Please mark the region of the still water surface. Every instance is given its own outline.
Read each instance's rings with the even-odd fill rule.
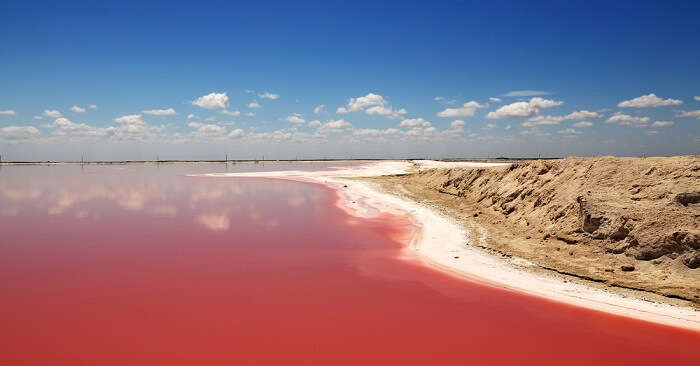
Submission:
[[[55,166],[1,167],[0,176],[0,365],[136,365],[391,364],[412,365],[553,364],[581,365],[600,364],[700,364],[700,334],[581,309],[463,281],[397,257],[402,245],[395,240],[413,230],[408,218],[388,216],[371,220],[352,218],[334,206],[335,192],[317,185],[276,180],[190,177],[185,174],[260,170],[319,169],[329,165],[300,163],[292,164],[193,165]]]

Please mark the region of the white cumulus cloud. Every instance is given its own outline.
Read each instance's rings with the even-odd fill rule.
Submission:
[[[547,115],[545,116],[539,115],[533,117],[522,123],[522,126],[527,127],[531,127],[541,125],[556,125],[565,119],[564,116],[555,116]]]
[[[248,104],[248,108],[255,109],[261,108],[261,106],[257,101],[253,101]]]
[[[205,95],[198,98],[192,102],[193,105],[198,106],[202,108],[208,109],[227,108],[229,104],[228,97],[226,93],[212,93]]]
[[[191,136],[197,137],[201,137],[220,138],[226,135],[227,127],[214,124],[206,124],[195,122],[189,122],[188,126],[194,129]]]
[[[365,113],[369,115],[379,115],[386,116],[391,119],[399,118],[407,113],[406,109],[402,109],[394,110],[390,107],[379,105],[376,106],[370,107],[365,110]]]
[[[675,122],[671,121],[656,121],[650,126],[655,127],[662,127],[673,126]]]
[[[540,109],[555,107],[563,104],[562,101],[551,100],[535,97],[526,102],[525,101],[517,102],[502,106],[495,111],[489,112],[486,117],[490,119],[508,118],[529,117],[533,116],[539,113]]]
[[[646,127],[650,119],[649,117],[638,117],[625,114],[621,113],[622,112],[617,112],[606,120],[606,123],[617,123],[615,124],[630,126],[639,128]]]
[[[323,112],[325,108],[325,105],[321,104],[321,105],[316,106],[313,111],[315,114],[319,114]]]
[[[387,104],[386,100],[380,95],[372,93],[368,93],[367,95],[362,97],[352,98],[348,101],[347,107],[342,107],[338,108],[337,113],[343,114],[353,112],[360,111],[368,107]]]
[[[582,110],[580,111],[576,111],[569,114],[564,117],[564,118],[568,120],[583,119],[587,119],[598,118],[602,116],[597,112],[594,112],[586,110]]]
[[[88,125],[84,123],[75,123],[64,117],[59,117],[47,127],[54,128],[53,134],[59,136],[97,137],[104,137],[117,130],[115,127],[97,127]]]
[[[417,118],[413,119],[405,119],[400,122],[399,126],[404,127],[429,127],[432,125],[431,122],[427,121],[422,118]]]
[[[0,115],[14,115],[17,113],[13,110],[0,110]]]
[[[448,108],[442,111],[437,113],[437,116],[445,118],[464,117],[473,116],[477,108],[483,108],[484,106],[475,101],[470,101],[465,103],[459,108]]]
[[[339,114],[345,114],[353,112],[364,111],[369,115],[381,115],[393,119],[398,118],[407,113],[407,111],[403,108],[395,110],[391,107],[386,99],[380,95],[372,93],[368,93],[367,95],[360,97],[350,99],[346,107],[339,107],[335,112]]]
[[[305,121],[302,117],[301,119],[301,115],[297,113],[294,113],[285,118],[287,121],[294,124],[301,124],[305,123]]]
[[[324,127],[332,129],[344,129],[351,128],[352,124],[342,119],[338,119],[340,120],[334,120],[327,122],[326,123],[321,126]]]
[[[130,114],[132,115],[127,115],[119,117],[114,119],[114,121],[127,125],[131,125],[144,124],[144,123],[141,119],[142,115],[140,114]]]
[[[465,123],[463,120],[455,120],[449,125],[453,128],[459,128],[464,127]]]
[[[86,109],[78,106],[76,105],[75,105],[71,107],[70,110],[77,113],[82,113],[86,112]]]
[[[339,133],[353,128],[351,123],[342,119],[336,120],[330,120],[318,126],[316,131],[318,135],[324,135],[328,133]]]
[[[623,101],[618,104],[618,107],[625,108],[636,108],[659,107],[663,106],[680,105],[684,103],[681,100],[671,99],[663,99],[658,97],[653,93],[649,93],[651,94],[641,96],[630,100]]]
[[[238,128],[231,131],[228,135],[229,138],[233,139],[237,139],[242,137],[245,135],[245,131],[242,129]]]
[[[0,128],[0,139],[11,140],[26,140],[31,139],[40,135],[40,131],[36,128],[32,126],[9,126]]]
[[[527,127],[531,127],[541,125],[556,125],[563,121],[569,120],[598,118],[602,116],[597,112],[593,112],[586,110],[582,110],[580,111],[576,111],[563,116],[539,115],[532,117],[525,122],[522,123],[522,126]]]
[[[385,105],[377,105],[366,109],[366,114],[373,115],[388,115],[393,113],[392,109],[384,106]]]
[[[680,112],[676,114],[676,117],[686,118],[687,117],[693,117],[700,120],[700,110],[696,110],[692,111],[680,111]]]
[[[43,113],[44,116],[52,118],[57,118],[61,117],[61,115],[60,111],[56,110],[50,110],[46,109]]]

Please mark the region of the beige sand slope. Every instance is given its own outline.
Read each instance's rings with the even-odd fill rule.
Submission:
[[[428,199],[462,222],[486,230],[489,234],[483,245],[493,250],[529,260],[543,267],[624,288],[636,289],[700,304],[700,157],[640,158],[599,157],[536,161],[506,167],[485,169],[463,168],[425,170],[415,174],[381,179],[384,183],[412,193],[412,198]]]

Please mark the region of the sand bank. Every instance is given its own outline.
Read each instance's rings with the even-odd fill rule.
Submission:
[[[434,209],[381,191],[371,183],[345,179],[350,178],[400,174],[416,168],[409,162],[394,162],[386,161],[328,171],[293,171],[205,174],[211,177],[249,177],[283,179],[323,184],[336,190],[339,196],[337,205],[349,214],[358,217],[372,218],[381,213],[410,214],[421,229],[411,242],[406,244],[404,252],[407,258],[416,258],[435,268],[460,277],[506,289],[623,316],[700,331],[700,312],[692,308],[639,299],[569,281],[559,278],[532,272],[527,269],[531,264],[518,258],[505,259],[491,255],[473,246],[473,242],[486,233],[468,233],[452,219],[440,214]],[[469,163],[470,167],[495,166],[491,163]],[[425,167],[427,162],[416,162]],[[440,163],[441,168],[451,163]]]

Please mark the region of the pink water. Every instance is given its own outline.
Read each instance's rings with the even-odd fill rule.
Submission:
[[[402,365],[531,364],[543,365],[700,364],[700,334],[577,308],[467,282],[397,258],[401,244],[393,240],[411,229],[407,218],[387,216],[376,220],[353,219],[334,206],[336,196],[332,190],[310,184],[275,180],[185,177],[187,173],[227,171],[222,165],[163,165],[159,166],[106,166],[2,167],[0,177],[0,365],[133,365],[398,364]],[[300,164],[267,166],[228,166],[229,171],[260,169],[300,169]]]

